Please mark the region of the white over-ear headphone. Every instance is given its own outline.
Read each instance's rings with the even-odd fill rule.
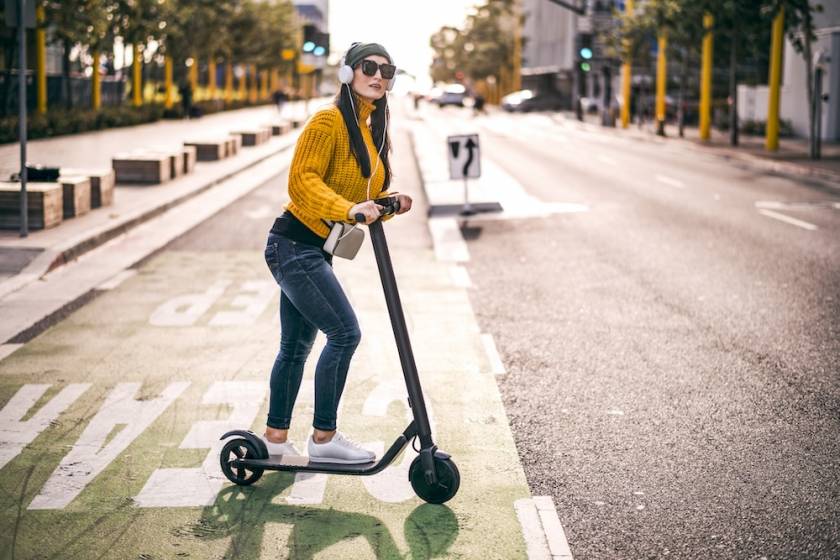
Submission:
[[[346,63],[347,56],[354,48],[362,43],[354,41],[345,53],[341,60],[339,65],[338,76],[340,83],[345,84],[349,86],[352,83],[354,75],[354,69]],[[387,91],[391,91],[395,85],[396,77],[396,73],[389,81],[388,79]]]

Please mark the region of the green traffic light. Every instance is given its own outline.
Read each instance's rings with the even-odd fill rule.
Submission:
[[[585,62],[583,63],[581,63],[580,67],[584,72],[588,72],[591,70],[591,66],[589,63]]]

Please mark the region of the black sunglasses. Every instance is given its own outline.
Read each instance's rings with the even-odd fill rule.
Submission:
[[[360,64],[363,73],[367,76],[373,77],[379,69],[382,79],[391,79],[394,77],[396,70],[396,66],[388,63],[379,64],[372,60],[363,60]]]

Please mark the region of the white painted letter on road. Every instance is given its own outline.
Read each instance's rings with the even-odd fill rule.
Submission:
[[[101,408],[90,422],[68,454],[63,458],[38,495],[33,500],[28,509],[62,509],[67,505],[124,450],[189,386],[189,382],[177,382],[169,385],[159,397],[146,400],[137,400],[136,395],[140,388],[141,383],[120,383],[111,391]],[[118,429],[117,433],[108,441],[109,436]]]

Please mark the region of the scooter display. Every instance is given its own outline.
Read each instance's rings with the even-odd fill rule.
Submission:
[[[220,452],[220,463],[222,471],[231,482],[243,486],[252,484],[259,480],[266,470],[351,475],[374,475],[388,467],[410,442],[417,438],[420,448],[409,469],[408,475],[413,491],[427,503],[442,504],[456,495],[460,484],[460,473],[450,455],[438,449],[433,440],[427,411],[397,287],[392,264],[381,219],[368,225],[376,260],[401,364],[413,420],[378,461],[352,465],[335,463],[311,462],[304,456],[269,455],[264,441],[250,430],[233,430],[224,434],[220,440],[231,439],[225,443]],[[394,196],[374,201],[384,208],[382,215],[395,214],[399,209],[399,202]],[[356,222],[364,223],[364,216],[356,214]]]

